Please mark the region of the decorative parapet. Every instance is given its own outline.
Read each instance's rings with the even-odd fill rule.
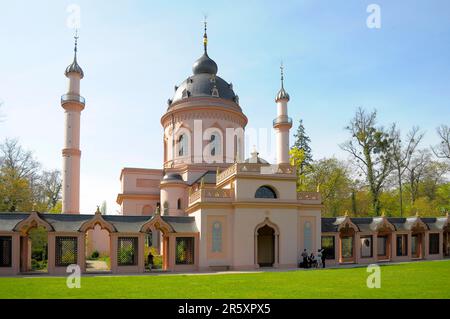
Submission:
[[[296,173],[295,168],[289,164],[272,165],[268,164],[248,163],[236,163],[216,175],[216,184],[220,184],[222,182],[235,175],[271,175],[291,177],[295,177]]]
[[[189,206],[197,202],[214,202],[231,201],[234,197],[234,188],[228,189],[215,189],[203,188],[193,192],[189,197]]]
[[[77,94],[65,94],[61,96],[61,104],[63,105],[66,103],[72,102],[79,103],[83,105],[85,105],[85,98]]]
[[[298,192],[297,195],[297,200],[302,201],[317,201],[321,202],[321,196],[319,192]]]

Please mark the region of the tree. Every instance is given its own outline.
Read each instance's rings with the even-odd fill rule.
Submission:
[[[304,191],[306,190],[305,181],[305,172],[301,169],[304,165],[305,157],[304,150],[300,149],[295,146],[293,146],[290,150],[289,152],[290,156],[290,164],[294,166],[296,170],[297,176],[297,191]]]
[[[311,172],[307,176],[308,186],[309,190],[315,191],[316,189],[320,192],[323,203],[325,207],[325,212],[329,213],[333,216],[336,216],[345,209],[344,207],[351,195],[351,181],[347,165],[335,158],[325,158],[318,161],[311,163]]]
[[[392,130],[393,134],[392,153],[392,160],[397,179],[399,195],[399,200],[400,216],[403,216],[403,180],[404,174],[407,169],[420,141],[423,139],[424,134],[419,132],[419,127],[413,127],[406,137],[406,142],[402,142],[400,130],[396,130],[394,123]]]
[[[29,181],[33,181],[37,178],[40,165],[33,157],[32,152],[24,150],[18,143],[18,139],[6,139],[4,143],[0,144],[0,167],[7,169],[10,174],[14,174],[14,177],[19,178],[25,178],[29,180]]]
[[[372,208],[375,214],[379,215],[381,210],[379,197],[383,186],[387,178],[393,169],[392,162],[392,155],[393,131],[388,132],[381,127],[376,128],[376,111],[368,113],[360,107],[346,129],[351,133],[351,139],[340,145],[343,150],[351,154],[356,160],[356,167],[364,173],[371,194]]]
[[[39,211],[45,211],[54,212],[61,200],[62,183],[61,174],[60,170],[54,170],[50,171],[43,171],[35,188],[36,192],[35,197]]]
[[[433,148],[432,149],[434,154],[439,158],[447,159],[450,160],[450,127],[446,125],[442,125],[437,128],[437,132],[439,137],[441,140],[439,145]]]
[[[440,185],[446,182],[446,175],[449,171],[449,165],[443,162],[435,161],[430,161],[426,166],[424,172],[424,176],[421,185],[420,191],[431,200],[435,200],[437,191]]]
[[[293,147],[297,148],[298,149],[303,150],[304,154],[304,161],[303,161],[301,166],[301,170],[303,170],[304,166],[310,165],[313,161],[311,148],[309,144],[311,143],[311,141],[308,135],[306,134],[304,126],[302,120],[299,120],[299,125],[297,129],[297,132],[294,134],[295,140]]]
[[[422,181],[427,167],[431,161],[431,155],[429,151],[425,149],[426,150],[419,150],[415,156],[413,156],[409,164],[406,168],[406,179],[409,185],[410,191],[410,200],[412,207],[419,196],[419,186]]]
[[[33,209],[40,211],[53,212],[61,212],[61,204],[60,199],[62,186],[61,175],[59,171],[40,171],[41,164],[34,159],[32,152],[23,149],[19,144],[17,140],[6,139],[0,146],[0,211],[30,211]]]
[[[107,213],[107,202],[104,200],[101,205],[100,210],[100,211],[102,215],[106,215]]]

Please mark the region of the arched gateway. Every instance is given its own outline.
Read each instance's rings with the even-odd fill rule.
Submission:
[[[255,230],[255,266],[260,267],[278,267],[278,250],[279,234],[278,227],[272,223],[266,218],[264,222],[258,225]]]

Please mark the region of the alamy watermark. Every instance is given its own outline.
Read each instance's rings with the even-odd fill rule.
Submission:
[[[69,289],[77,288],[81,288],[81,269],[79,265],[75,264],[71,264],[66,268],[66,272],[69,273],[68,278],[67,276],[66,284]]]
[[[380,29],[381,27],[381,9],[380,5],[376,4],[372,4],[368,5],[366,10],[369,15],[366,20],[366,24],[369,29]]]
[[[376,288],[381,288],[381,269],[379,265],[375,264],[371,264],[367,267],[366,271],[371,274],[367,277],[366,283],[367,287],[371,289]]]

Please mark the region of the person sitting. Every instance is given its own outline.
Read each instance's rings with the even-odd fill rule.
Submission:
[[[312,254],[309,257],[309,266],[310,268],[315,267],[317,267],[317,261],[315,257],[314,253],[310,253]]]
[[[308,266],[308,256],[307,251],[305,248],[301,255],[302,259],[302,263],[301,261],[300,266],[302,268],[307,268]]]

